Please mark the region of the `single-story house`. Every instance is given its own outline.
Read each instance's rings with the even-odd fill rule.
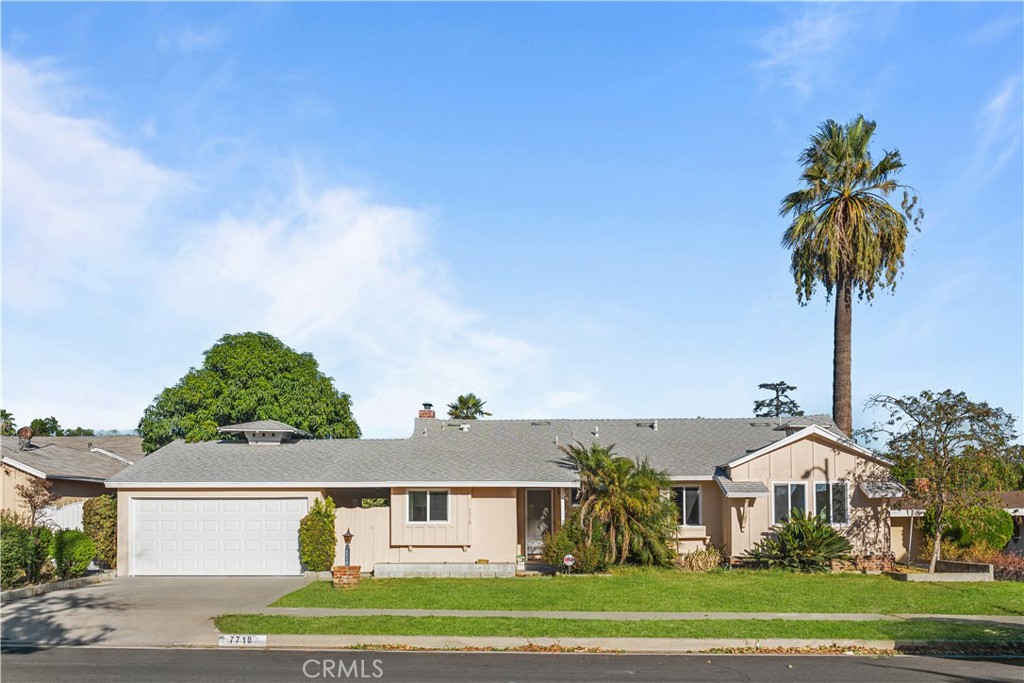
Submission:
[[[559,447],[572,443],[614,445],[618,454],[647,460],[670,474],[679,511],[677,542],[680,551],[715,545],[731,556],[742,555],[794,509],[822,511],[852,542],[858,555],[886,554],[890,549],[889,498],[902,490],[889,484],[889,463],[845,437],[825,415],[790,419],[476,420],[437,419],[426,405],[416,420],[410,439],[309,440],[287,424],[265,420],[221,429],[242,439],[197,443],[173,442],[106,481],[118,494],[118,573],[131,575],[236,574],[296,574],[302,571],[297,551],[297,525],[315,499],[329,495],[335,503],[337,536],[352,530],[352,563],[378,575],[510,575],[523,559],[540,557],[544,533],[559,529],[574,502],[578,481]],[[338,542],[338,564],[344,556],[343,544]]]
[[[143,458],[142,438],[134,435],[61,437],[37,436],[22,440],[15,436],[0,438],[2,481],[0,488],[0,508],[20,515],[28,512],[28,507],[17,491],[18,485],[29,484],[34,478],[51,481],[51,492],[58,497],[49,515],[49,521],[64,528],[81,528],[82,501],[110,492],[104,486],[106,479]]]

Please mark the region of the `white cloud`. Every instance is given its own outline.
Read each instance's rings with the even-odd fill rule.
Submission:
[[[975,161],[975,170],[987,178],[996,175],[1015,154],[1019,153],[1022,139],[1021,134],[1022,106],[1021,75],[1016,74],[1006,79],[1000,88],[988,101],[978,115],[978,144]]]
[[[810,6],[803,10],[795,20],[772,28],[762,36],[759,46],[766,56],[756,64],[766,80],[766,85],[780,85],[791,88],[804,98],[808,97],[817,89],[831,81],[836,60],[839,58],[844,40],[857,29],[851,13],[845,9]]]
[[[211,189],[193,187],[186,174],[157,165],[126,144],[103,122],[61,113],[62,76],[54,70],[5,58],[3,163],[5,319],[13,307],[18,335],[5,341],[5,406],[17,415],[54,414],[63,422],[99,428],[134,425],[144,404],[117,419],[126,406],[146,400],[200,361],[200,352],[226,332],[264,329],[301,351],[311,351],[339,388],[353,395],[357,420],[371,436],[407,434],[419,402],[442,403],[470,390],[484,397],[530,393],[542,382],[548,362],[545,350],[500,329],[464,303],[435,246],[427,213],[374,202],[366,193],[347,187],[308,188],[300,178],[278,196],[251,198],[252,210],[186,223],[171,217],[168,199],[188,214],[192,205],[208,201]],[[79,311],[84,300],[97,312],[88,325],[119,337],[135,356],[123,359],[102,350],[110,344],[83,329],[61,337],[59,319]],[[170,378],[166,366],[169,356],[188,358]],[[69,295],[82,287],[93,291],[86,299]],[[45,321],[28,325],[45,311]]]
[[[227,35],[221,30],[217,28],[212,28],[201,30],[187,26],[183,26],[169,33],[161,35],[158,40],[159,49],[166,51],[175,49],[184,52],[199,52],[218,47],[225,42]]]
[[[66,85],[64,76],[45,63],[27,64],[3,56],[3,220],[5,253],[3,278],[5,307],[44,311],[58,304],[70,288],[105,289],[107,281],[106,273],[111,263],[132,263],[141,234],[164,201],[187,186],[186,176],[154,165],[137,152],[118,143],[113,132],[101,121],[67,115],[62,110],[78,96],[74,88]],[[40,268],[39,257],[45,255],[45,268]]]
[[[1012,36],[1019,36],[1022,22],[1021,14],[1013,13],[987,22],[968,35],[967,40],[969,44],[978,45],[985,45],[995,43]]]

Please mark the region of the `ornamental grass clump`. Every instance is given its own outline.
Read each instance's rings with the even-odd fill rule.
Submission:
[[[723,565],[723,555],[716,546],[710,545],[708,547],[694,550],[680,555],[676,560],[676,564],[682,571],[693,572],[706,572],[719,567]]]
[[[764,539],[744,555],[744,559],[750,563],[771,569],[781,569],[805,572],[830,572],[832,561],[849,561],[852,548],[848,540],[836,531],[823,517],[806,514],[796,510],[790,517],[776,528],[774,537]]]

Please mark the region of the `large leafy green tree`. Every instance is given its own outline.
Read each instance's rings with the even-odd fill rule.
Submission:
[[[1015,485],[1018,481],[1013,465],[1019,461],[1019,449],[1013,442],[1016,438],[1014,417],[1000,408],[971,400],[962,392],[947,390],[941,392],[923,391],[917,396],[874,395],[867,402],[867,407],[883,409],[889,418],[872,429],[876,439],[884,438],[887,454],[896,464],[893,469],[909,480],[908,493],[904,504],[912,508],[924,509],[933,521],[933,550],[929,570],[934,572],[941,548],[941,539],[949,520],[979,506],[998,507],[998,501],[990,492]]]
[[[667,473],[654,468],[645,460],[636,460],[614,454],[614,445],[605,447],[595,443],[589,447],[577,443],[560,446],[570,467],[577,472],[580,480],[579,502],[576,513],[584,530],[585,544],[591,545],[595,532],[607,538],[607,562],[624,563],[629,560],[648,565],[664,565],[671,562],[674,554],[669,545],[675,534],[676,508],[671,498],[662,494],[672,486]]]
[[[448,416],[454,419],[469,420],[474,420],[484,416],[491,416],[491,413],[484,410],[483,406],[487,403],[472,393],[468,393],[458,397],[454,403],[448,404],[449,411]]]
[[[51,416],[46,418],[37,418],[32,420],[29,426],[34,436],[63,436],[63,430],[55,417]]]
[[[819,284],[824,287],[828,299],[835,298],[833,377],[833,418],[840,429],[852,435],[851,341],[853,296],[871,301],[877,288],[893,289],[903,264],[909,224],[917,227],[924,214],[917,206],[918,197],[906,186],[899,183],[896,178],[905,166],[898,150],[887,151],[876,164],[869,149],[877,124],[860,115],[845,126],[830,119],[821,124],[800,157],[804,187],[787,195],[781,202],[780,215],[793,217],[783,236],[782,245],[791,250],[791,267],[799,303],[805,306]],[[890,204],[889,197],[902,188],[904,197],[899,208]]]
[[[146,452],[150,452],[176,439],[183,439],[190,442],[212,440],[223,437],[217,430],[221,426],[265,419],[277,420],[307,431],[317,438],[359,438],[360,430],[351,412],[350,395],[337,391],[331,378],[323,374],[312,354],[297,352],[269,334],[260,331],[225,335],[205,353],[202,367],[190,369],[174,386],[164,389],[146,409],[138,427]]]
[[[802,416],[804,414],[795,400],[788,395],[789,391],[794,391],[798,388],[783,381],[772,383],[763,383],[758,385],[758,389],[774,392],[774,397],[754,400],[754,413],[756,417]]]

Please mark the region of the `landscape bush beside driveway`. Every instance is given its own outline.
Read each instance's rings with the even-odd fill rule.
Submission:
[[[291,607],[498,610],[732,612],[768,612],[1017,615],[1024,616],[1024,586],[1014,582],[943,584],[899,582],[884,576],[853,574],[802,574],[778,571],[737,570],[696,573],[650,569],[615,569],[612,576],[524,577],[508,580],[464,579],[377,579],[364,581],[356,591],[338,591],[328,582],[314,582],[277,600],[272,607]]]

